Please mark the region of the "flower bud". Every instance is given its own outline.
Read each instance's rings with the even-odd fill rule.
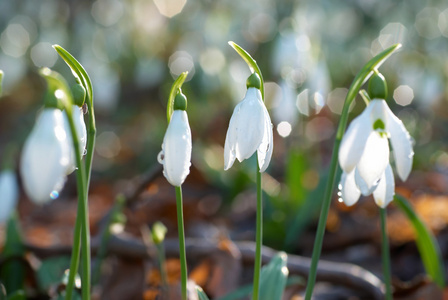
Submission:
[[[386,99],[387,97],[388,90],[387,89],[387,85],[386,81],[384,77],[381,73],[375,72],[373,76],[370,78],[368,86],[368,93],[372,100],[373,99]]]
[[[173,109],[176,110],[184,110],[184,112],[187,108],[187,99],[180,89],[179,88],[179,92],[176,95],[174,100],[174,104]]]

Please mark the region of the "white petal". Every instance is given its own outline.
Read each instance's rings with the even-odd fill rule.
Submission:
[[[192,150],[191,133],[190,127],[188,121],[188,117],[186,112],[182,110],[175,110],[172,115],[171,119],[166,132],[162,146],[162,150],[164,155],[163,164],[164,169],[163,174],[170,183],[175,186],[180,186],[184,181],[189,172],[191,164],[191,154]]]
[[[367,139],[372,131],[372,125],[371,121],[370,114],[372,107],[370,104],[363,112],[363,113],[354,119],[350,124],[347,130],[342,139],[340,148],[339,153],[339,163],[342,169],[347,173],[349,173],[354,170],[354,169],[360,160],[365,148]]]
[[[355,175],[355,180],[356,184],[361,192],[362,195],[365,196],[371,195],[376,188],[378,184],[379,180],[374,183],[369,189],[369,187],[361,176],[360,176],[359,172],[357,168],[356,167],[354,171]]]
[[[62,189],[63,183],[65,180],[65,175],[69,161],[69,147],[64,127],[64,123],[62,111],[55,109],[45,109],[38,118],[35,126],[26,141],[22,152],[20,170],[25,190],[31,200],[40,204],[50,201],[50,195],[53,191],[58,192]]]
[[[258,163],[260,170],[260,172],[264,172],[267,168],[270,162],[272,156],[273,148],[273,128],[269,114],[266,108],[263,103],[264,115],[264,132],[262,141],[257,150]]]
[[[87,137],[86,124],[85,126],[84,116],[81,108],[73,104],[72,109],[72,114],[79,142],[81,155],[84,155],[86,150]],[[67,175],[73,172],[76,168],[76,162],[75,153],[73,150],[71,132],[67,116],[64,111],[64,127],[66,132],[69,145],[70,156],[70,160],[69,164],[67,168]]]
[[[6,170],[0,173],[0,223],[7,221],[11,214],[15,209],[18,201],[19,191],[16,177],[14,172],[10,170]]]
[[[228,170],[233,164],[235,160],[236,156],[236,149],[235,151],[237,140],[237,128],[238,120],[241,106],[240,102],[235,108],[230,120],[229,125],[226,136],[224,150],[224,170]]]
[[[389,164],[385,170],[380,179],[380,181],[377,187],[373,193],[374,199],[377,205],[384,208],[393,200],[394,195],[395,185],[393,173]]]
[[[388,141],[386,137],[382,137],[377,131],[373,131],[370,135],[366,143],[365,149],[363,154],[357,166],[358,171],[360,176],[365,182],[369,191],[374,186],[381,176],[389,163],[389,148]]]
[[[358,201],[361,194],[355,182],[355,171],[351,171],[353,172],[347,173],[343,172],[341,178],[340,185],[339,183],[340,192],[340,196],[343,201],[347,206],[351,206],[353,205]]]
[[[413,158],[414,153],[413,150],[411,137],[400,119],[397,118],[387,106],[387,122],[386,129],[390,135],[390,139],[393,150],[397,172],[400,178],[405,181],[409,175],[412,168]]]
[[[237,142],[235,147],[237,159],[241,162],[242,160],[250,158],[260,145],[262,141],[264,133],[264,111],[263,109],[264,105],[261,101],[261,94],[259,90],[255,88],[249,88],[244,99],[242,100],[238,116],[235,121],[237,134],[236,137]]]

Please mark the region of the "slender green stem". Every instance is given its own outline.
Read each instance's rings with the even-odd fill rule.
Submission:
[[[386,300],[392,300],[391,279],[391,272],[390,255],[389,244],[388,240],[386,223],[387,217],[385,208],[380,208],[380,219],[381,223],[382,241],[382,262],[383,272],[385,287],[386,292],[385,297]]]
[[[256,221],[256,249],[254,270],[253,291],[253,295],[252,300],[259,300],[259,290],[261,265],[262,253],[261,253],[263,234],[263,207],[262,198],[261,177],[261,173],[257,162],[256,174],[257,190],[257,198]]]
[[[181,268],[181,280],[182,300],[187,300],[187,264],[186,260],[185,241],[184,224],[183,215],[182,192],[181,186],[177,186],[179,187],[175,187],[176,191],[176,198],[177,216],[178,226],[179,244],[179,248]]]
[[[349,109],[357,94],[362,85],[366,82],[376,69],[393,53],[401,47],[401,44],[396,44],[385,50],[373,58],[362,68],[353,81],[347,94],[344,104],[335,139],[329,171],[328,179],[326,187],[314,244],[306,291],[305,299],[310,300],[312,295],[316,279],[318,262],[320,257],[328,214],[335,184],[336,174],[338,166],[338,156],[340,144],[347,125]]]
[[[80,147],[76,130],[71,110],[66,111],[70,127],[77,168],[76,172],[77,180],[78,204],[78,209],[77,220],[75,225],[74,240],[71,263],[71,267],[69,275],[69,281],[67,286],[66,299],[71,299],[73,290],[75,277],[79,263],[79,253],[80,243],[82,244],[90,240],[89,231],[83,230],[83,227],[88,229],[88,219],[86,213],[87,209],[86,184],[85,172],[81,157]],[[83,299],[90,300],[90,256],[85,253],[86,252],[85,247],[89,246],[88,242],[80,248],[84,248],[82,260],[83,260],[82,290]]]

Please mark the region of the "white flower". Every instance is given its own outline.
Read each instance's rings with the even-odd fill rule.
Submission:
[[[261,172],[264,172],[268,166],[271,159],[273,147],[273,132],[271,120],[261,96],[260,90],[254,87],[248,87],[245,98],[236,106],[230,120],[225,142],[224,157],[224,169],[227,170],[232,166],[236,157],[240,162],[252,156],[255,151],[257,151],[258,157],[258,164]]]
[[[78,138],[80,149],[81,155],[85,154],[86,145],[87,141],[87,134],[86,127],[83,114],[82,109],[76,105],[72,105],[72,115],[74,122]],[[67,175],[73,172],[76,168],[76,163],[75,152],[72,145],[72,138],[68,118],[66,113],[64,113],[64,122],[65,130],[67,134],[67,139],[70,146],[69,148],[70,154],[69,156],[70,158],[69,164],[67,168]]]
[[[5,170],[0,173],[0,223],[7,221],[12,212],[14,211],[18,201],[19,194],[17,180],[15,174],[12,170]]]
[[[59,109],[45,108],[38,118],[34,127],[30,135],[26,141],[22,153],[20,171],[26,192],[32,201],[41,204],[50,201],[50,194],[59,193],[65,182],[65,177],[70,158],[69,146],[64,126],[63,112]]]
[[[386,207],[393,199],[395,183],[392,170],[389,163],[389,148],[388,137],[392,146],[397,172],[400,178],[405,182],[412,168],[413,152],[411,137],[401,121],[392,112],[384,100],[374,98],[362,114],[352,121],[342,140],[339,155],[339,162],[343,172],[340,187],[342,200],[349,206],[356,203],[361,194],[366,195],[373,194],[376,203],[382,207]]]
[[[181,186],[190,171],[192,147],[191,132],[186,111],[182,110],[174,110],[163,141],[162,147],[162,151],[159,153],[158,158],[159,163],[163,164],[163,173],[167,180],[174,186]]]

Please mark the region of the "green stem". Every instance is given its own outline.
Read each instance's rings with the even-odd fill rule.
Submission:
[[[256,174],[257,188],[257,198],[256,221],[256,249],[254,270],[253,291],[253,295],[252,300],[259,300],[259,292],[260,276],[262,253],[261,253],[263,234],[263,207],[262,198],[261,177],[261,173],[257,162]]]
[[[66,298],[71,300],[75,277],[77,272],[77,268],[79,264],[79,254],[80,242],[82,246],[83,276],[81,277],[82,283],[82,289],[83,299],[90,300],[90,248],[89,244],[90,239],[89,230],[82,230],[88,227],[86,187],[86,182],[84,166],[81,159],[81,152],[75,125],[71,111],[69,108],[66,112],[68,119],[71,133],[77,168],[76,172],[77,180],[78,204],[78,212],[75,226],[73,250],[72,254],[70,271],[69,276],[69,281],[67,285]]]
[[[177,216],[178,226],[179,244],[179,248],[181,268],[181,280],[182,300],[187,300],[187,264],[186,260],[185,241],[184,224],[183,215],[182,192],[181,186],[177,186],[179,187],[175,187],[176,191],[176,198]]]
[[[386,300],[392,300],[391,281],[391,274],[390,255],[389,244],[388,240],[386,223],[387,217],[385,208],[380,208],[381,231],[382,233],[382,262],[383,272],[385,287],[386,292],[385,297]]]
[[[320,257],[328,214],[335,183],[336,176],[338,165],[338,156],[340,144],[346,128],[348,120],[348,115],[350,106],[354,100],[359,90],[377,68],[393,53],[401,47],[401,44],[396,44],[385,50],[370,60],[361,70],[357,75],[351,85],[346,97],[338,126],[328,175],[328,179],[326,187],[315,240],[313,250],[305,297],[306,300],[310,300],[312,295],[316,279],[318,262]]]

